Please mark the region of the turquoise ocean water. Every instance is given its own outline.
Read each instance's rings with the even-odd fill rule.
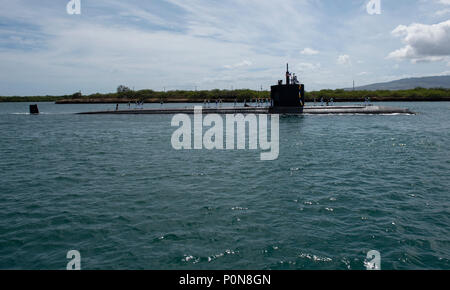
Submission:
[[[50,103],[40,103],[41,116],[29,116],[27,103],[0,103],[0,269],[66,269],[66,252],[77,249],[81,254],[81,269],[364,269],[364,260],[369,250],[379,250],[383,269],[450,269],[450,103],[391,103],[387,105],[410,108],[420,114],[413,116],[316,116],[280,117],[280,155],[277,161],[260,161],[260,151],[175,151],[171,145],[171,116],[131,115],[76,115],[72,113],[102,109],[114,109],[114,105],[57,105]]]

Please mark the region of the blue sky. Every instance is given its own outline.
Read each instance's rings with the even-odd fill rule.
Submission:
[[[71,94],[80,90],[85,94],[114,91],[121,84],[137,89],[171,90],[178,89],[229,89],[234,88],[267,89],[283,76],[286,62],[290,63],[291,71],[296,72],[309,90],[351,87],[353,79],[359,85],[408,77],[450,74],[450,0],[381,0],[381,15],[368,15],[366,5],[370,0],[176,0],[125,1],[113,0],[81,0],[81,15],[69,15],[66,11],[67,0],[0,0],[0,95],[48,95]]]

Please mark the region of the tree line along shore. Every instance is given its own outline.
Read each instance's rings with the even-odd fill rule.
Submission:
[[[0,97],[0,102],[54,102],[58,104],[110,103],[125,103],[134,102],[157,103],[203,103],[205,100],[213,102],[218,99],[224,102],[232,102],[236,101],[240,102],[249,101],[257,99],[270,99],[270,91],[238,90],[223,90],[185,91],[179,90],[163,92],[148,90],[132,91],[125,87],[119,87],[117,92],[114,93],[83,95],[79,92],[72,95],[56,96],[37,96],[21,97],[17,96],[9,97]],[[332,98],[334,102],[359,102],[364,101],[368,98],[374,102],[390,102],[394,101],[398,102],[413,101],[450,101],[450,89],[445,89],[441,88],[433,89],[416,88],[411,90],[404,90],[390,91],[386,90],[372,91],[332,90],[326,90],[306,92],[306,102],[321,101],[319,100],[330,101]]]

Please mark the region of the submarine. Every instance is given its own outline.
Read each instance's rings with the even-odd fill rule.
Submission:
[[[270,106],[266,107],[262,107],[245,105],[242,107],[229,107],[203,108],[203,114],[270,114],[293,115],[328,115],[332,114],[347,115],[364,114],[362,115],[403,114],[416,114],[408,109],[371,105],[335,106],[306,106],[305,101],[305,85],[300,83],[296,75],[289,72],[289,65],[287,63],[285,84],[283,80],[279,80],[277,85],[271,86],[271,95]],[[153,114],[157,115],[166,114],[195,114],[194,108],[170,108],[148,109],[137,109],[119,110],[116,106],[116,110],[77,113],[82,115],[103,114]]]
[[[271,96],[272,104],[269,109],[269,113],[274,114],[302,114],[304,109],[305,101],[305,86],[299,82],[296,75],[289,72],[289,64],[287,64],[286,77],[286,82],[284,85],[280,79],[277,85],[271,87]]]

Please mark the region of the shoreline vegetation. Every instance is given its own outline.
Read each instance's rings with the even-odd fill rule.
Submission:
[[[57,104],[93,104],[141,102],[150,103],[202,103],[206,101],[214,102],[219,99],[223,102],[245,101],[249,102],[255,99],[270,99],[270,91],[238,90],[224,90],[184,91],[180,90],[163,92],[148,90],[133,91],[123,86],[119,86],[116,93],[83,95],[79,92],[72,95],[56,96],[37,96],[21,97],[17,96],[9,97],[0,97],[0,102],[54,102]],[[335,102],[364,102],[367,97],[373,102],[390,102],[427,101],[431,102],[446,101],[450,101],[450,89],[439,88],[433,89],[416,88],[411,90],[406,90],[390,91],[386,90],[372,91],[332,90],[325,90],[309,92],[306,93],[306,102],[313,102],[315,99],[318,103],[323,98],[324,102],[332,100]]]

